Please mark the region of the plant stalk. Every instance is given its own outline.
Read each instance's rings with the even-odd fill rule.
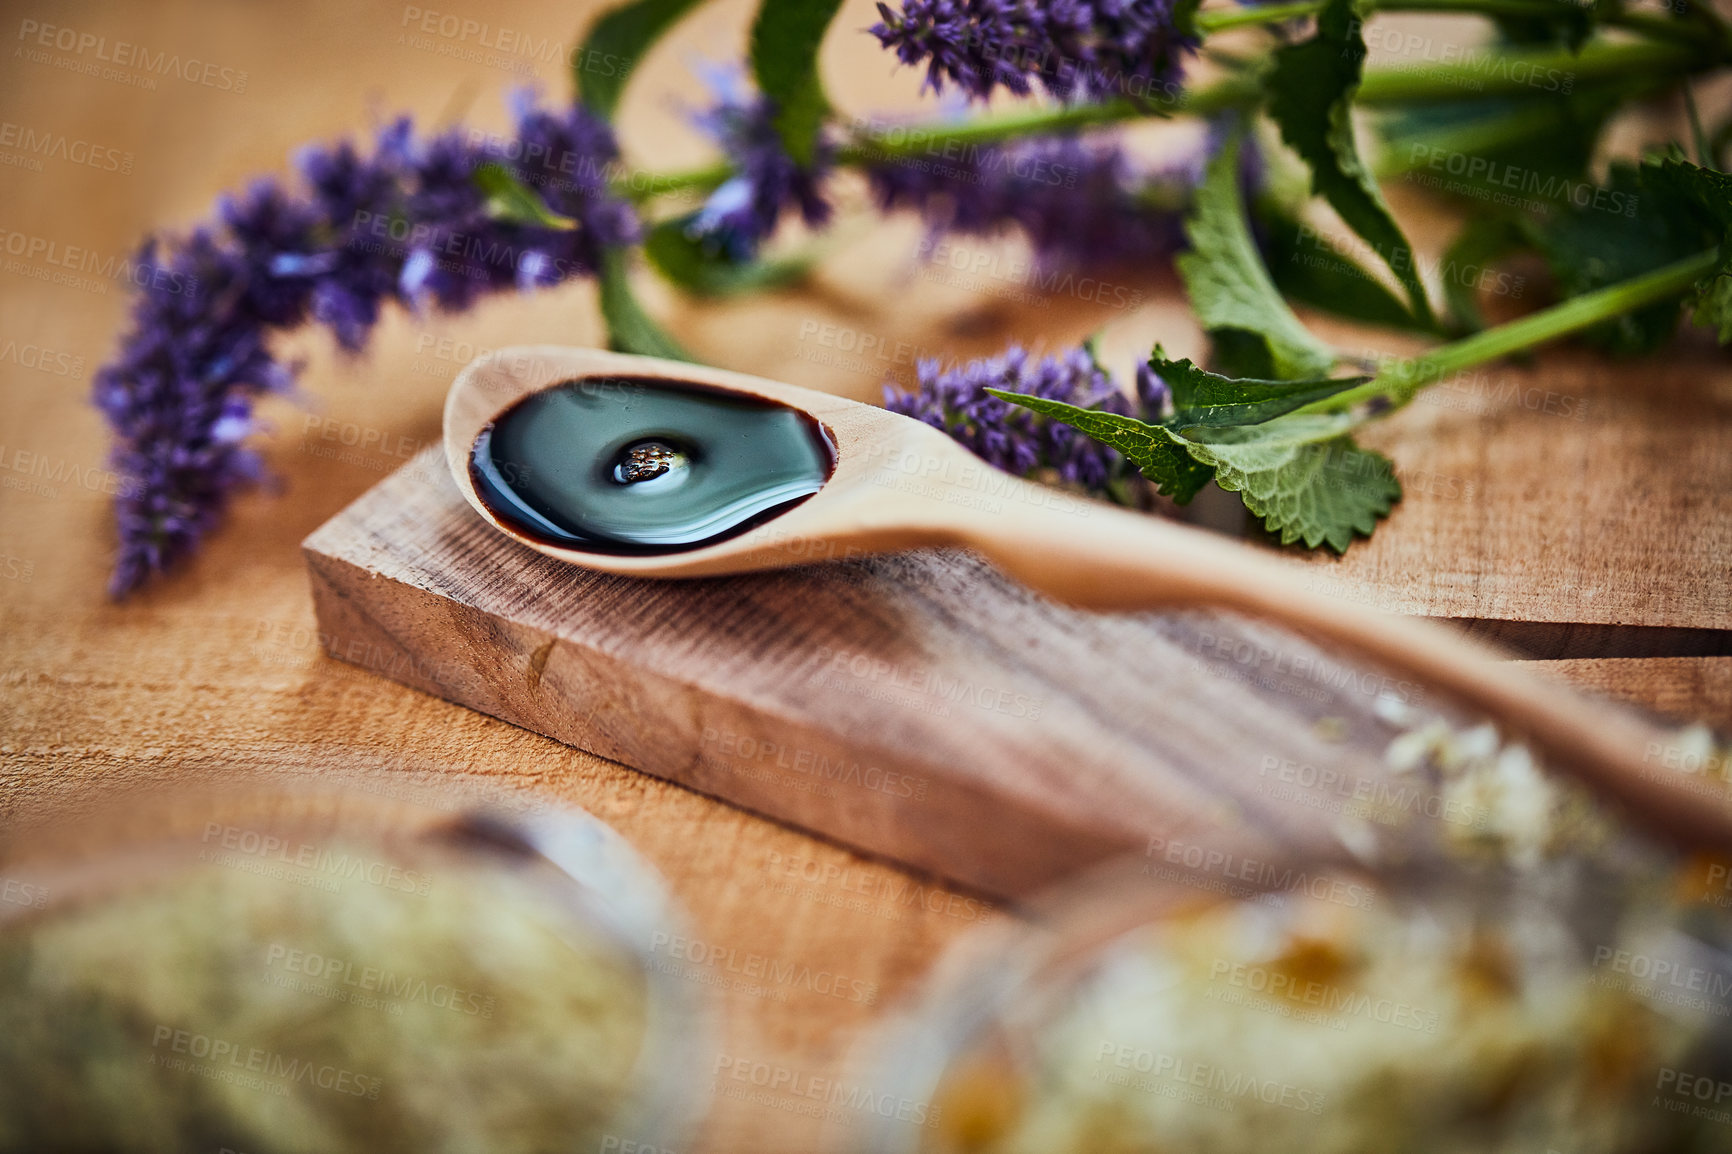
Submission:
[[[1542,345],[1643,307],[1677,296],[1719,266],[1720,255],[1717,247],[1644,274],[1571,299],[1436,348],[1392,370],[1307,408],[1311,413],[1340,411],[1380,397],[1399,407],[1409,402],[1424,386],[1464,370]]]
[[[1578,55],[1557,49],[1532,53],[1489,54],[1459,62],[1423,64],[1368,71],[1355,100],[1359,105],[1375,107],[1559,90],[1588,82],[1646,75],[1681,76],[1704,62],[1700,44],[1641,42],[1588,44]],[[1225,78],[1171,100],[1120,100],[1025,110],[950,123],[898,126],[859,136],[837,149],[837,163],[846,166],[891,162],[923,155],[937,157],[1027,136],[1059,133],[1173,114],[1205,115],[1254,105],[1262,94],[1255,75],[1248,73]],[[657,196],[712,189],[731,174],[725,163],[680,171],[636,174],[615,184],[616,193],[638,203]],[[1457,3],[1453,0],[1398,0],[1402,3]]]
[[[1459,13],[1501,17],[1542,19],[1559,15],[1559,0],[1362,0],[1361,12]],[[1287,0],[1281,3],[1208,10],[1197,13],[1195,23],[1198,30],[1206,35],[1243,27],[1270,25],[1317,14],[1326,6],[1327,0]],[[1691,40],[1698,34],[1688,27],[1643,14],[1611,12],[1599,17],[1602,23],[1664,39]]]

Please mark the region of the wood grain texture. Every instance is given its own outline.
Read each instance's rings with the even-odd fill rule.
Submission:
[[[1732,732],[1732,657],[1662,658],[1640,660],[1611,658],[1533,662],[1528,666],[1537,674],[1570,684],[1597,696],[1643,708],[1679,723],[1703,722],[1722,732]]]
[[[996,912],[974,896],[321,655],[298,542],[438,436],[442,397],[467,350],[533,342],[601,344],[591,284],[498,299],[460,316],[386,314],[364,359],[340,357],[321,336],[290,337],[281,351],[305,359],[306,408],[267,404],[276,431],[259,444],[282,490],[244,497],[197,561],[121,608],[102,597],[114,542],[102,468],[108,440],[87,385],[127,322],[125,284],[55,284],[40,260],[0,275],[0,817],[77,806],[109,790],[246,774],[339,781],[434,801],[505,792],[527,804],[579,804],[616,826],[667,878],[708,944],[863,979],[873,994],[860,1002],[797,988],[756,989],[719,965],[704,974],[727,1015],[726,1054],[814,1078],[832,1077],[851,1037],[917,981],[936,952]],[[1728,374],[1723,359],[1692,348],[1631,363],[1549,352],[1508,377],[1539,393],[1487,389],[1415,405],[1372,433],[1406,480],[1408,497],[1374,540],[1341,559],[1294,560],[1353,579],[1377,603],[1439,616],[1726,628]],[[48,158],[40,169],[0,166],[5,227],[117,259],[149,231],[184,229],[257,173],[289,174],[291,153],[308,141],[355,137],[395,112],[505,131],[504,92],[531,78],[553,97],[568,83],[562,62],[534,61],[530,74],[405,39],[403,4],[384,0],[283,0],[239,6],[215,0],[62,0],[13,13],[249,73],[243,94],[165,78],[153,91],[10,56],[0,72],[0,119],[132,155],[126,175]],[[965,241],[962,259],[988,264],[980,275],[920,261],[921,225],[904,216],[841,239],[807,291],[704,304],[683,302],[646,277],[645,302],[703,361],[863,399],[876,399],[886,378],[911,381],[915,356],[988,356],[1013,339],[1062,348],[1107,325],[1102,355],[1126,367],[1160,338],[1176,357],[1205,351],[1176,285],[1161,273],[1115,276],[1102,296],[1042,295],[999,272],[1028,257],[1019,240]],[[621,136],[632,164],[679,170],[713,156],[681,112],[704,98],[685,61],[743,53],[750,0],[713,0],[652,54],[621,108]],[[1692,658],[1563,663],[1555,667],[1610,695],[1732,725],[1732,662]],[[871,0],[848,0],[823,60],[830,91],[848,113],[930,114],[917,70],[897,70],[855,31],[876,19]],[[697,1154],[810,1154],[818,1127],[789,1096],[758,1102],[722,1091]],[[596,0],[517,0],[486,5],[452,2],[437,8],[566,45]],[[1436,254],[1449,235],[1426,201],[1395,191],[1396,208],[1422,248]],[[1526,406],[1550,394],[1588,397],[1582,423]],[[1341,348],[1413,351],[1385,337],[1331,328]],[[1184,145],[1156,135],[1137,144],[1152,164],[1179,163]],[[66,354],[71,372],[26,363],[25,345]],[[1207,706],[1231,720],[1237,698],[1221,684]],[[841,186],[841,215],[865,203],[858,189]],[[1124,670],[1101,668],[1089,680],[1123,681]]]
[[[1001,896],[1019,896],[1114,853],[1143,851],[1153,840],[1205,844],[1250,856],[1338,860],[1344,849],[1327,812],[1274,802],[1263,789],[1269,764],[1328,764],[1350,780],[1380,781],[1390,728],[1372,712],[1379,692],[1419,702],[1431,687],[1345,659],[1267,625],[1203,612],[1126,615],[1081,612],[1043,600],[968,553],[931,549],[709,580],[643,580],[566,564],[499,534],[467,504],[432,448],[312,534],[305,543],[322,643],[333,657],[852,845]],[[1352,739],[1335,745],[1317,732],[1323,717],[1341,719]]]
[[[1406,496],[1386,527],[1338,561],[1318,555],[1297,560],[1319,589],[1396,612],[1492,623],[1521,623],[1517,629],[1485,631],[1542,656],[1724,655],[1732,622],[1732,369],[1721,351],[1688,336],[1664,358],[1625,364],[1579,352],[1554,352],[1532,367],[1489,366],[1431,387],[1407,410],[1368,431],[1365,440],[1396,460]],[[1618,629],[1569,632],[1568,625],[1661,627],[1678,632],[1621,639]]]

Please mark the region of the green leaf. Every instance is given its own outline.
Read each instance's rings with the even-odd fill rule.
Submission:
[[[776,129],[788,154],[801,166],[810,168],[814,161],[819,132],[830,109],[818,71],[818,50],[828,26],[840,6],[840,0],[762,0],[751,33],[751,62],[759,90],[773,102]]]
[[[1722,233],[1722,243],[1732,232],[1732,175],[1672,157],[1648,161],[1643,167],[1644,184],[1669,189],[1692,204],[1702,218],[1714,222]]]
[[[1176,31],[1182,36],[1201,39],[1202,35],[1197,26],[1197,17],[1201,4],[1201,0],[1175,0],[1172,10],[1172,22]]]
[[[1274,53],[1274,65],[1265,80],[1269,111],[1287,144],[1311,167],[1313,192],[1323,196],[1349,226],[1372,246],[1406,288],[1414,318],[1429,327],[1434,321],[1410,246],[1394,219],[1373,176],[1358,154],[1351,117],[1353,98],[1359,87],[1366,49],[1353,0],[1329,0],[1318,17],[1316,34],[1307,41],[1282,47]]]
[[[1188,359],[1166,360],[1158,345],[1148,365],[1166,383],[1174,398],[1176,413],[1166,424],[1177,429],[1261,424],[1364,382],[1367,378],[1317,379],[1298,381],[1279,381],[1230,378],[1203,370]]]
[[[1239,492],[1245,504],[1284,545],[1301,541],[1312,549],[1324,544],[1344,554],[1357,534],[1370,536],[1402,495],[1389,458],[1356,445],[1349,435],[1339,435],[1326,440],[1256,441],[1243,444],[1212,443],[1191,447],[1191,455],[1214,467],[1214,478],[1222,489]]]
[[[1472,216],[1445,253],[1443,282],[1445,295],[1453,318],[1465,329],[1475,332],[1483,329],[1486,323],[1478,302],[1478,291],[1485,279],[1484,273],[1497,261],[1528,246],[1527,234],[1519,224],[1505,217],[1491,216]],[[1471,269],[1482,270],[1480,275],[1469,277],[1466,272]],[[1492,284],[1500,283],[1499,274],[1493,273]]]
[[[1355,445],[1347,433],[1353,419],[1344,415],[1293,414],[1258,425],[1208,429],[1209,440],[1191,439],[1170,427],[1043,398],[989,389],[991,395],[1063,422],[1123,454],[1167,496],[1186,504],[1212,477],[1223,489],[1239,493],[1247,508],[1287,545],[1300,541],[1313,548],[1326,544],[1344,553],[1357,534],[1370,535],[1402,494],[1388,458]]]
[[[649,231],[644,242],[645,255],[658,272],[682,289],[696,296],[719,297],[776,288],[795,283],[806,276],[815,262],[815,256],[807,254],[776,260],[761,260],[744,263],[730,262],[689,233],[689,225],[695,213],[657,222]]]
[[[617,351],[691,362],[695,359],[644,311],[631,289],[625,251],[611,248],[604,254],[598,274],[601,311],[608,330],[609,349]]]
[[[1212,361],[1224,371],[1231,375],[1248,379],[1276,379],[1280,374],[1268,339],[1261,334],[1239,329],[1225,328],[1210,330]]]
[[[1435,329],[1418,323],[1403,303],[1348,253],[1329,243],[1327,239],[1273,205],[1265,204],[1258,212],[1264,251],[1268,254],[1268,266],[1276,286],[1285,297],[1343,318],[1386,327],[1435,333]]]
[[[593,22],[584,41],[572,58],[574,87],[585,107],[605,120],[612,120],[632,72],[654,43],[700,0],[635,0],[606,11]]]
[[[1691,315],[1693,323],[1715,329],[1720,344],[1732,343],[1732,175],[1672,158],[1644,165],[1645,182],[1666,189],[1695,208],[1699,219],[1717,231],[1722,263],[1715,273],[1698,281],[1694,288]]]
[[[1670,159],[1636,166],[1614,162],[1600,195],[1545,222],[1528,225],[1531,238],[1548,263],[1563,296],[1576,296],[1647,273],[1727,240],[1724,193],[1715,192],[1726,176]],[[1684,293],[1605,322],[1583,332],[1584,339],[1619,353],[1651,352],[1667,342],[1677,326]]]
[[[1021,406],[1075,428],[1089,437],[1118,451],[1140,469],[1144,476],[1156,484],[1160,492],[1181,504],[1188,503],[1211,478],[1212,469],[1194,459],[1186,449],[1184,441],[1162,426],[1103,411],[1083,408],[1055,400],[988,388],[987,392],[998,399]]]
[[[1295,446],[1334,439],[1350,432],[1366,418],[1347,412],[1312,413],[1298,412],[1286,415],[1259,425],[1214,427],[1195,426],[1182,430],[1187,440],[1198,445],[1256,445],[1264,447]]]
[[[491,219],[528,226],[568,231],[578,228],[578,220],[552,211],[537,192],[523,184],[510,170],[495,162],[478,166],[472,177],[473,182],[486,196],[485,211]]]
[[[1325,375],[1336,358],[1333,350],[1313,336],[1294,315],[1275,286],[1252,237],[1239,188],[1240,135],[1233,134],[1210,161],[1185,228],[1191,248],[1176,261],[1195,314],[1216,345],[1217,355],[1243,375],[1288,378],[1313,378]]]

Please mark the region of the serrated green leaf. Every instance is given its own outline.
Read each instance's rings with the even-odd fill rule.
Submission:
[[[1051,399],[988,388],[990,395],[1059,421],[1120,452],[1166,495],[1181,504],[1188,503],[1210,479],[1213,470],[1195,460],[1187,451],[1181,439],[1175,437],[1164,427],[1117,414],[1084,408]]]
[[[1716,272],[1702,279],[1694,286],[1691,316],[1693,323],[1715,329],[1720,344],[1732,343],[1732,175],[1673,158],[1644,165],[1645,182],[1667,188],[1694,208],[1704,222],[1711,222],[1718,235],[1722,263]]]
[[[1621,206],[1624,211],[1607,211],[1591,202],[1527,226],[1531,239],[1546,260],[1564,296],[1577,296],[1650,272],[1724,242],[1727,229],[1713,203],[1714,180],[1700,180],[1686,170],[1696,166],[1670,161],[1640,165],[1612,164],[1600,203]],[[1670,338],[1678,323],[1684,292],[1675,297],[1624,314],[1585,331],[1583,339],[1621,354],[1654,351]]]
[[[1649,161],[1643,165],[1644,185],[1668,188],[1691,203],[1704,219],[1713,221],[1724,234],[1732,234],[1732,175],[1672,157]]]
[[[810,167],[814,162],[819,132],[830,108],[818,72],[818,50],[831,21],[840,7],[840,0],[762,0],[751,33],[751,58],[753,71],[760,91],[771,100],[775,111],[775,126],[787,153],[802,167]]]
[[[1402,495],[1390,461],[1380,453],[1357,446],[1349,436],[1343,435],[1326,440],[1287,442],[1258,441],[1244,444],[1211,443],[1191,447],[1192,456],[1214,466],[1214,478],[1222,489],[1239,492],[1245,504],[1283,544],[1302,542],[1312,549],[1326,543],[1338,553],[1345,553],[1356,534],[1370,536]]]
[[[1300,541],[1313,548],[1326,544],[1344,553],[1357,533],[1369,536],[1402,494],[1391,463],[1380,454],[1357,447],[1347,433],[1353,419],[1342,414],[1321,415],[1293,414],[1260,425],[1205,429],[1211,439],[1194,440],[1169,427],[1048,399],[988,389],[989,394],[1060,421],[1122,453],[1168,496],[1185,504],[1211,479],[1240,495],[1247,508],[1287,545]]]
[[[1235,370],[1246,376],[1271,376],[1287,379],[1325,376],[1336,358],[1334,352],[1310,333],[1292,312],[1274,284],[1251,235],[1239,187],[1240,138],[1236,133],[1224,143],[1210,162],[1184,227],[1191,246],[1176,262],[1195,314],[1220,351],[1231,347]],[[1259,355],[1264,365],[1254,363]]]
[[[491,219],[522,225],[566,231],[578,228],[578,220],[552,211],[537,192],[523,184],[510,170],[499,164],[489,163],[478,167],[472,177],[473,182],[486,196],[485,211]]]
[[[608,330],[609,348],[615,351],[686,361],[695,360],[681,345],[645,312],[631,289],[625,251],[610,248],[604,255],[598,274],[600,309]]]
[[[1158,345],[1148,365],[1167,385],[1174,399],[1176,414],[1166,423],[1175,428],[1258,425],[1365,382],[1366,377],[1293,381],[1236,379],[1205,371],[1188,359],[1167,360]]]
[[[809,254],[774,260],[756,260],[744,263],[731,262],[705,245],[702,239],[691,234],[690,225],[695,213],[657,222],[647,233],[644,243],[645,255],[658,272],[684,290],[697,296],[718,297],[777,288],[797,282],[808,274],[816,258]]]
[[[606,11],[591,24],[583,43],[572,58],[574,87],[584,105],[599,117],[611,121],[633,70],[656,41],[701,0],[635,0]]]
[[[1432,333],[1436,330],[1417,321],[1400,298],[1391,292],[1349,254],[1340,250],[1271,204],[1257,212],[1270,272],[1278,289],[1287,298],[1340,317],[1386,327]]]
[[[1353,98],[1359,87],[1366,48],[1353,0],[1329,0],[1317,18],[1317,33],[1309,40],[1277,49],[1273,66],[1265,79],[1268,109],[1286,143],[1311,167],[1313,191],[1325,198],[1347,224],[1372,246],[1406,288],[1414,318],[1429,326],[1435,322],[1408,243],[1355,145],[1351,115]]]

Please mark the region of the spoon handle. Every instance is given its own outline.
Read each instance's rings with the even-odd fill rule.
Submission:
[[[1039,486],[1026,485],[990,512],[955,501],[955,534],[1022,582],[1063,602],[1095,610],[1130,611],[1177,605],[1216,608],[1263,618],[1323,643],[1345,647],[1391,670],[1400,670],[1484,713],[1511,733],[1523,736],[1554,763],[1622,804],[1641,823],[1689,844],[1732,848],[1732,789],[1725,798],[1703,795],[1655,756],[1677,738],[1633,714],[1546,682],[1513,663],[1506,654],[1440,624],[1368,609],[1303,588],[1301,573],[1247,546],[1187,525],[1087,502],[1054,503]]]

